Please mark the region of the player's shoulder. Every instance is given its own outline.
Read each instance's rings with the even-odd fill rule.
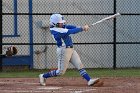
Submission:
[[[62,28],[52,27],[54,28],[50,28],[51,33],[52,32],[59,33],[67,33],[68,31],[68,29]]]

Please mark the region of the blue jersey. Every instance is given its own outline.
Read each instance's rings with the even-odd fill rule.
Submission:
[[[78,27],[71,25],[66,25],[62,28],[54,27],[50,27],[50,31],[54,38],[58,47],[62,46],[64,40],[65,45],[68,46],[73,46],[73,44],[70,34],[75,34],[79,32],[83,31],[82,27]]]

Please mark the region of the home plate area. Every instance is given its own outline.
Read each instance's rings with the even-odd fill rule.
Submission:
[[[40,86],[38,78],[0,78],[0,93],[139,93],[140,89],[140,78],[120,77],[107,77],[103,78],[102,76],[101,80],[105,83],[103,85],[98,87],[96,86],[87,86],[87,82],[82,78],[78,77],[57,77],[53,78],[50,78],[46,80],[46,86]]]

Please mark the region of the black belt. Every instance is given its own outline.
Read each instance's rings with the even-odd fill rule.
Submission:
[[[59,46],[59,48],[63,47],[68,48],[73,48],[73,46]]]
[[[73,46],[66,46],[66,48],[73,48]]]

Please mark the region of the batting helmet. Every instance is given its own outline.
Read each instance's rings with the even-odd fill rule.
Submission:
[[[50,18],[50,25],[56,26],[58,23],[65,23],[67,21],[65,21],[63,16],[60,14],[52,14]]]

